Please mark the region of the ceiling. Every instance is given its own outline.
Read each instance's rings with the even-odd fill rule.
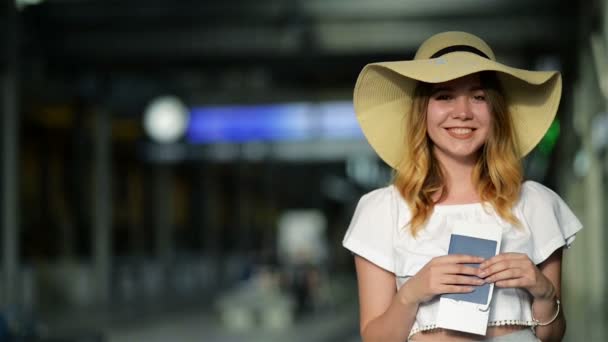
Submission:
[[[538,55],[566,53],[566,43],[576,40],[578,6],[564,0],[435,0],[431,1],[401,0],[231,0],[220,1],[200,0],[47,0],[41,4],[27,7],[22,11],[21,59],[25,77],[32,79],[55,79],[54,87],[41,83],[52,93],[71,89],[81,94],[104,93],[107,101],[138,106],[145,99],[159,92],[180,93],[199,102],[223,102],[226,97],[236,96],[243,102],[269,97],[269,89],[285,98],[294,97],[304,89],[325,89],[350,88],[362,66],[370,61],[410,58],[421,41],[435,33],[447,30],[464,30],[480,35],[492,45],[499,56],[511,58],[520,64],[530,64]],[[206,100],[197,98],[204,91]]]
[[[133,0],[127,1],[105,0],[48,0],[41,5],[29,7],[23,12],[28,35],[38,50],[57,63],[77,64],[146,65],[164,63],[182,63],[198,65],[219,60],[251,62],[289,58],[389,54],[409,54],[424,39],[434,33],[446,30],[466,30],[481,35],[493,45],[504,49],[537,47],[542,49],[555,48],[565,38],[573,38],[576,8],[568,8],[572,2],[556,0],[437,0],[429,1],[407,0],[230,0],[226,1],[192,0]]]

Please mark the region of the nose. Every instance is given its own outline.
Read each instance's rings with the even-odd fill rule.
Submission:
[[[471,109],[469,98],[466,96],[458,96],[456,99],[452,114],[453,117],[459,119],[464,120],[471,119],[473,115]]]

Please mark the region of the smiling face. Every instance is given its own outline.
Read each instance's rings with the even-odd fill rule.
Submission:
[[[471,164],[476,161],[480,150],[487,140],[491,130],[492,118],[490,106],[486,100],[486,96],[478,74],[473,74],[453,80],[433,85],[427,108],[427,134],[433,142],[433,153],[439,161],[445,161],[449,159],[463,163]]]

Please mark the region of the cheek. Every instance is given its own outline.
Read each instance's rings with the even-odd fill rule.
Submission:
[[[488,117],[484,119],[483,125],[485,128],[485,140],[486,140],[492,135],[493,129],[494,120],[493,119],[491,116],[488,116]]]
[[[429,103],[429,105],[427,109],[427,114],[426,118],[427,124],[427,128],[430,128],[439,124],[443,119],[443,114],[444,110],[438,106],[433,104],[434,103]]]
[[[489,104],[486,103],[481,105],[477,108],[477,115],[479,120],[489,125],[491,124],[493,116],[492,112],[490,108]]]
[[[438,129],[440,121],[437,117],[438,116],[429,114],[426,118],[426,128],[427,134],[431,136],[432,137],[439,128]]]
[[[493,116],[491,112],[488,107],[484,105],[477,108],[476,117],[481,126],[485,127],[489,130],[491,130],[491,127],[493,123]]]

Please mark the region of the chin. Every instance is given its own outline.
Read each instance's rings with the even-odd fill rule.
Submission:
[[[435,154],[439,159],[446,158],[454,160],[454,161],[467,162],[477,161],[478,157],[479,157],[480,149],[455,150],[451,150],[447,149],[440,151],[439,155]]]

